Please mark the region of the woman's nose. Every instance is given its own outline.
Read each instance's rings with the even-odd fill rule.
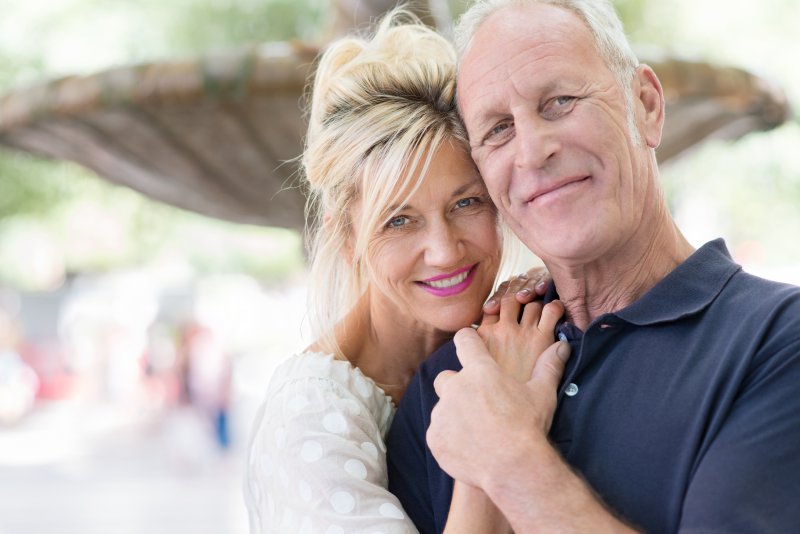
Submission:
[[[443,222],[432,226],[427,233],[425,247],[425,260],[428,265],[441,268],[453,267],[457,266],[463,258],[463,247],[462,238],[459,231],[450,224]]]

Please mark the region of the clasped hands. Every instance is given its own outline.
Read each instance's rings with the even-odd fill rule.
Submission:
[[[464,368],[460,372],[444,371],[437,376],[433,386],[440,399],[433,410],[427,436],[428,445],[442,468],[456,479],[484,489],[505,470],[512,469],[526,452],[522,446],[540,438],[546,442],[556,406],[558,386],[570,353],[569,343],[553,341],[556,324],[565,311],[562,302],[553,301],[545,305],[534,299],[543,294],[549,278],[543,269],[537,269],[503,283],[484,308],[486,314],[478,329],[466,328],[456,333],[454,340],[459,360]]]

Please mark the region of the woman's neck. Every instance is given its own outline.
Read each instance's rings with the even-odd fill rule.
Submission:
[[[445,342],[452,337],[452,333],[438,331],[403,314],[398,312],[392,303],[385,302],[379,297],[371,297],[369,289],[336,329],[336,339],[343,356],[379,385],[393,400],[396,405],[402,397],[413,375],[421,361]]]

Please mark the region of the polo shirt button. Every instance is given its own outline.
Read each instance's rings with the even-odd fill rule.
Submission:
[[[567,336],[563,332],[559,332],[558,337],[559,340],[563,342],[567,342],[568,340]]]
[[[570,383],[565,390],[565,394],[570,397],[574,397],[578,393],[579,389],[577,385],[574,383]]]

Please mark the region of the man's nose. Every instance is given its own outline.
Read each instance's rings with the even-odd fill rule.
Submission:
[[[519,118],[515,117],[516,141],[515,166],[520,169],[527,170],[539,170],[548,165],[561,148],[560,142],[557,138],[555,124],[542,118],[537,116],[523,115]]]

